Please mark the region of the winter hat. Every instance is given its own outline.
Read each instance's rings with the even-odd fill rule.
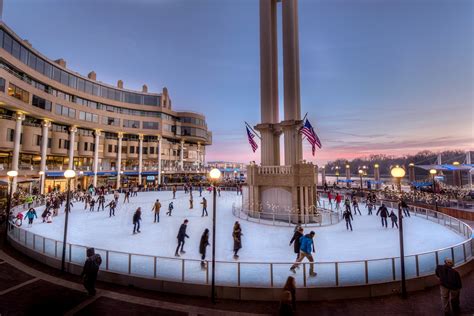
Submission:
[[[314,233],[316,232],[312,231],[311,230],[310,235],[314,235],[313,236],[316,234]]]

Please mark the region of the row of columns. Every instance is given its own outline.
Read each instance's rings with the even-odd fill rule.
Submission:
[[[46,166],[49,130],[51,126],[51,122],[45,119],[42,123],[41,161],[40,164],[40,191],[43,195],[45,191]],[[25,118],[24,113],[16,113],[16,119],[14,139],[14,144],[11,170],[19,171],[19,157],[20,153],[22,128],[22,122]],[[75,138],[78,128],[72,125],[69,129],[68,169],[74,169],[74,154]],[[99,151],[101,131],[95,129],[95,142],[93,168],[94,175],[93,178],[93,185],[97,186],[97,177],[99,162]],[[120,188],[122,166],[121,168],[122,152],[122,145],[123,133],[119,131],[118,136],[117,171],[117,188]],[[142,179],[143,159],[143,143],[144,135],[139,134],[139,182],[141,183]],[[158,135],[158,184],[161,184],[161,177],[162,163],[161,159],[162,153],[162,137]],[[185,162],[183,160],[184,141],[181,141],[181,147],[180,164],[182,170]],[[14,177],[12,183],[12,192],[17,192],[17,177]],[[200,152],[200,144],[198,144],[198,149]]]

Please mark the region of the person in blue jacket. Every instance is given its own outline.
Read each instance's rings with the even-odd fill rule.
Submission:
[[[315,231],[311,231],[310,233],[301,237],[300,238],[300,253],[299,257],[296,262],[292,266],[290,269],[293,273],[296,273],[296,269],[299,265],[302,260],[306,257],[310,262],[310,269],[309,276],[314,277],[318,274],[314,272],[314,260],[311,254],[311,252],[315,252],[314,247],[313,239],[315,235]]]
[[[25,215],[25,216],[28,220],[28,227],[31,227],[33,223],[34,218],[37,218],[37,214],[34,208],[30,208],[26,214]]]

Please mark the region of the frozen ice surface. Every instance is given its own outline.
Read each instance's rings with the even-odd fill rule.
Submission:
[[[205,228],[212,230],[212,194],[202,192],[208,201],[208,217],[201,217],[201,199],[198,192],[194,191],[194,209],[189,210],[189,196],[179,190],[174,201],[170,191],[157,192],[140,192],[137,197],[130,197],[130,203],[124,203],[122,194],[114,217],[110,218],[108,210],[91,212],[84,209],[84,203],[75,201],[69,218],[68,243],[127,253],[148,255],[152,257],[132,256],[131,273],[151,277],[154,272],[154,256],[170,258],[157,258],[157,278],[175,280],[182,277],[182,258],[197,260],[185,262],[185,278],[187,282],[206,283],[206,275],[200,268],[199,240]],[[389,228],[382,228],[379,216],[368,216],[364,204],[360,204],[362,215],[354,215],[353,231],[347,231],[344,220],[333,226],[306,228],[305,233],[313,230],[317,233],[314,239],[316,251],[314,255],[318,277],[308,279],[308,286],[322,286],[335,285],[335,265],[326,262],[377,259],[382,260],[369,262],[369,282],[391,281],[392,277],[392,263],[390,257],[399,257],[399,237],[397,228],[393,229],[389,218]],[[288,263],[295,261],[295,255],[289,241],[293,234],[294,226],[288,227],[265,225],[240,220],[242,231],[242,248],[239,252],[241,286],[270,286],[270,266],[261,262],[273,262],[274,285],[279,286],[283,284],[289,272]],[[237,266],[233,257],[232,226],[237,219],[232,215],[232,203],[240,204],[242,198],[234,192],[223,192],[217,199],[217,211],[216,260],[225,261],[216,264],[217,284],[237,284]],[[443,226],[414,214],[404,220],[405,256],[451,246],[464,241],[462,236]],[[41,223],[41,219],[37,219],[31,228],[26,228],[26,222],[22,227],[29,232],[52,239],[63,240],[64,214],[62,209],[58,217],[53,218],[53,224]],[[339,284],[365,283],[364,262],[339,264]],[[117,272],[128,273],[128,254],[109,252],[109,269]],[[177,259],[174,255],[177,244],[176,236],[180,225],[186,217],[189,221],[185,248],[186,253]],[[420,255],[420,274],[431,273],[434,267],[434,254]],[[133,235],[132,215],[138,206],[142,207],[141,233]],[[81,263],[85,260],[84,248],[72,246],[72,262]],[[159,223],[153,223],[152,205],[158,197],[162,205]],[[407,274],[413,276],[416,266],[413,258],[406,258]],[[45,250],[50,255],[54,255],[54,243],[45,239]],[[172,216],[165,215],[170,201],[175,202]],[[303,266],[296,273],[297,282],[301,285]],[[448,250],[440,254],[440,260],[451,254]],[[207,259],[211,258],[211,247],[207,247]],[[37,237],[35,245],[42,244],[42,237]],[[37,213],[40,218],[43,208],[38,208]],[[108,195],[106,204],[112,199],[113,195]],[[61,242],[56,253],[61,254]],[[462,248],[454,254],[460,257]],[[399,262],[397,258],[395,263],[397,271]],[[100,252],[104,258],[106,253]],[[28,238],[29,245],[32,238]]]

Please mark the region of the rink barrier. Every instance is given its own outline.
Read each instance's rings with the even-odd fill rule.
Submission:
[[[106,259],[100,269],[103,273],[104,279],[112,282],[118,278],[151,280],[193,286],[210,286],[209,270],[211,262],[206,260],[206,269],[201,269],[200,264],[201,260],[147,255],[96,248],[96,252]],[[318,261],[313,263],[318,274],[316,278],[308,276],[309,262],[300,263],[301,268],[294,276],[298,284],[304,288],[313,289],[344,288],[358,286],[392,284],[396,292],[400,278],[400,257],[388,257],[375,259],[343,261]],[[450,257],[457,268],[473,267],[474,243],[472,237],[473,231],[467,224],[442,213],[418,207],[410,207],[413,215],[444,226],[465,237],[464,241],[449,247],[405,256],[406,275],[408,280],[433,276],[437,265],[442,263],[445,258]],[[216,285],[223,288],[279,289],[283,286],[289,273],[288,269],[294,262],[262,262],[216,261]],[[31,233],[23,228],[14,227],[9,233],[9,239],[14,247],[29,256],[59,269],[62,253],[62,242]],[[67,270],[72,273],[80,274],[88,246],[66,243]],[[203,295],[208,295],[206,291]]]
[[[297,225],[309,228],[314,227],[319,227],[333,225],[338,223],[343,219],[341,210],[338,212],[325,208],[325,204],[321,207],[315,208],[316,213],[307,215],[302,215],[289,212],[283,213],[259,211],[253,211],[237,206],[233,202],[232,209],[232,214],[237,218],[251,222],[262,224],[277,226],[287,226],[289,227]]]

